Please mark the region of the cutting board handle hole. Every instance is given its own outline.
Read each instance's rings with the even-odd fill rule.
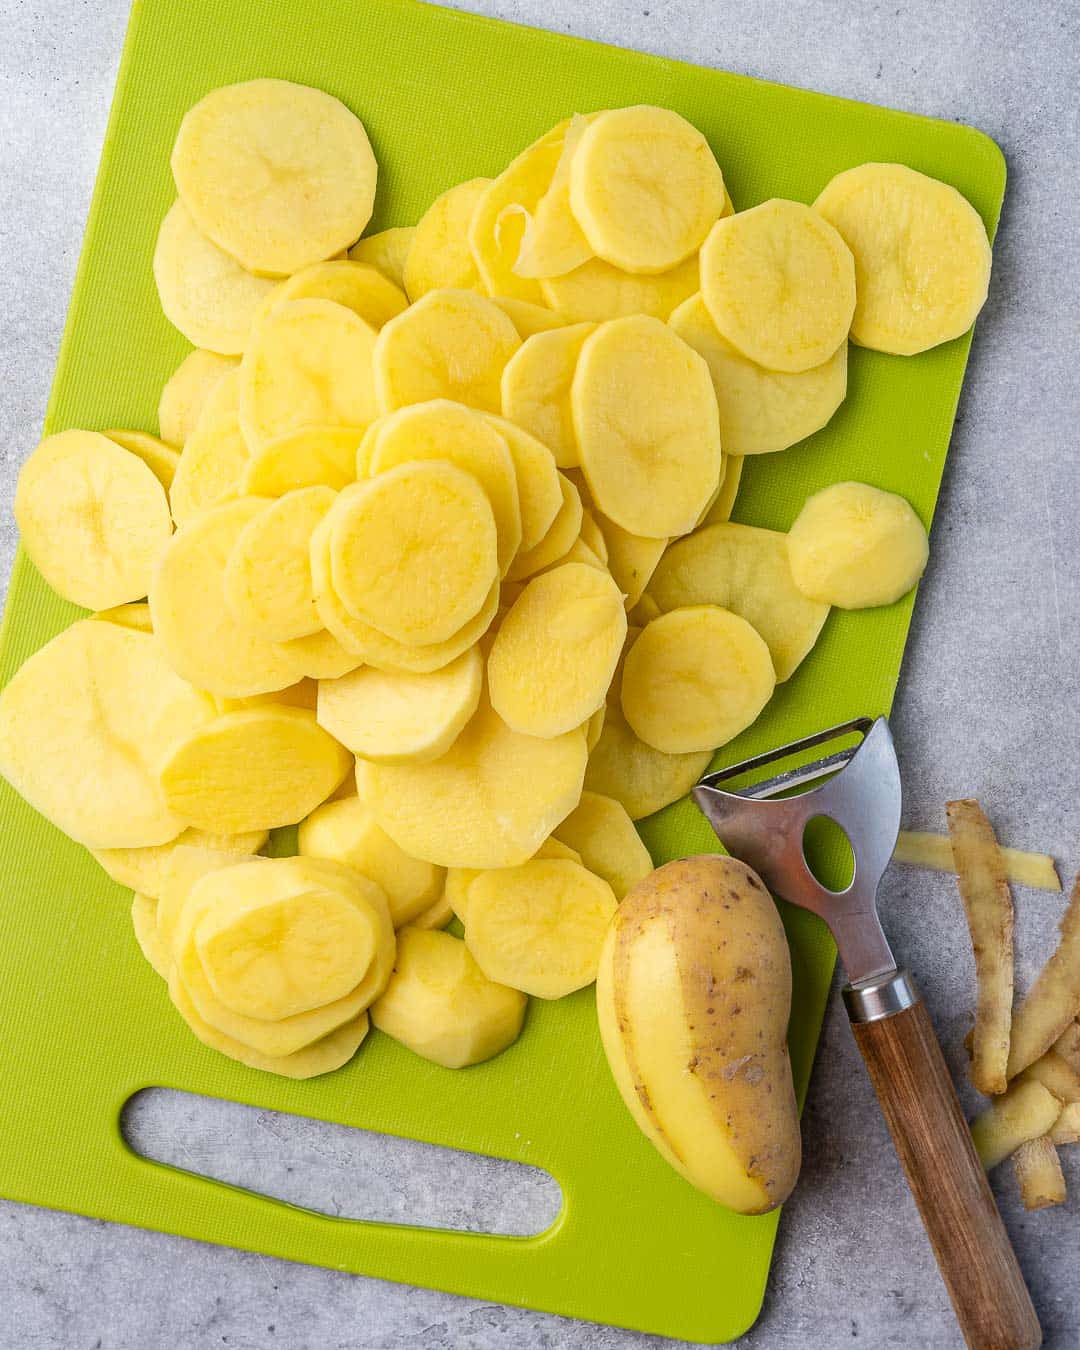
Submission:
[[[124,1105],[119,1123],[126,1144],[141,1157],[335,1217],[504,1236],[532,1236],[546,1231],[557,1219],[564,1203],[560,1186],[548,1172],[533,1166],[181,1091],[154,1087],[135,1093]]]

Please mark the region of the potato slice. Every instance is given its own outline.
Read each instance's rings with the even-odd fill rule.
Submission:
[[[466,920],[466,912],[468,889],[474,879],[481,874],[481,869],[453,868],[447,870],[443,896],[455,916],[464,924]],[[542,843],[533,855],[533,859],[554,859],[568,860],[581,864],[583,859],[576,850],[552,835]]]
[[[408,253],[415,235],[415,226],[390,228],[360,239],[348,252],[349,259],[374,266],[396,286],[404,291],[404,269]]]
[[[304,299],[282,302],[259,322],[240,367],[240,421],[249,450],[254,454],[275,438],[304,426],[365,426],[377,415],[373,369],[377,332],[351,310],[330,300]]]
[[[480,177],[457,184],[436,198],[417,225],[404,267],[404,283],[409,299],[414,302],[429,291],[444,288],[482,290],[482,283],[468,241],[469,226],[478,201],[493,180]]]
[[[608,552],[607,543],[594,515],[587,507],[583,507],[582,523],[579,537],[581,541],[598,559],[605,568],[608,562]]]
[[[504,439],[514,464],[521,524],[520,550],[528,551],[537,545],[551,526],[562,502],[562,492],[554,458],[549,448],[527,432],[506,419],[485,413],[486,419]]]
[[[158,764],[177,742],[213,718],[212,701],[172,673],[154,636],[115,624],[85,619],[70,626],[29,658],[0,693],[0,772],[31,805],[70,837],[90,849],[139,848],[164,844],[177,837],[186,823],[170,809],[158,783]]]
[[[719,491],[714,501],[705,514],[702,524],[707,525],[724,523],[730,520],[741,482],[743,467],[743,457],[724,452],[724,472]]]
[[[206,399],[220,378],[239,363],[237,358],[223,356],[209,350],[198,348],[187,356],[167,382],[161,392],[158,408],[159,431],[164,441],[173,446],[182,447],[195,427]]]
[[[559,563],[573,546],[580,533],[583,512],[580,495],[572,482],[560,473],[558,480],[561,497],[561,504],[545,535],[530,549],[520,551],[506,574],[509,581],[521,581]]]
[[[855,306],[855,269],[852,254],[837,231],[824,218],[802,203],[774,198],[751,209],[717,221],[701,249],[701,295],[718,332],[748,359],[771,370],[791,373],[809,370],[826,362],[847,338]]]
[[[649,538],[631,533],[597,512],[596,523],[603,538],[606,550],[605,562],[624,597],[624,604],[629,611],[637,604],[661,560],[668,543],[666,538]]]
[[[266,506],[265,498],[244,498],[207,512],[173,536],[162,556],[153,579],[150,600],[154,631],[172,668],[197,687],[224,697],[240,698],[289,687],[307,674],[302,650],[264,641],[237,625],[224,600],[224,579],[226,564],[244,527]]]
[[[1061,1103],[1040,1083],[1027,1081],[1015,1084],[1005,1093],[995,1098],[971,1125],[972,1137],[984,1169],[990,1171],[1027,1141],[1044,1135],[1052,1128],[1061,1110]]]
[[[1064,1057],[1051,1048],[1025,1070],[1017,1079],[1040,1082],[1061,1101],[1066,1104],[1080,1102],[1080,1073],[1070,1065]]]
[[[153,473],[167,493],[171,486],[179,460],[179,451],[159,438],[145,432],[109,429],[105,435],[125,450],[142,460]]]
[[[313,681],[339,679],[361,666],[361,659],[343,647],[334,635],[323,629],[316,633],[281,644],[289,655],[295,659],[303,669],[304,677]]]
[[[609,699],[599,740],[590,753],[584,783],[586,789],[614,798],[625,808],[632,820],[639,820],[682,798],[705,772],[712,757],[711,751],[674,755],[661,753],[639,739],[629,727],[617,702]]]
[[[1013,1156],[1013,1166],[1024,1210],[1032,1211],[1063,1203],[1066,1198],[1066,1185],[1056,1147],[1049,1136],[1045,1135],[1037,1139],[1026,1141]]]
[[[303,299],[321,299],[331,301],[353,311],[362,321],[375,330],[406,309],[408,301],[401,287],[388,280],[376,267],[356,261],[339,259],[315,263],[297,272],[275,286],[259,307],[255,322],[261,322],[265,315],[288,301]]]
[[[584,725],[584,731],[587,749],[590,754],[597,744],[601,735],[606,715],[606,705],[602,705],[588,720]]]
[[[528,220],[513,269],[518,277],[539,278],[563,275],[589,260],[595,254],[570,207],[571,165],[584,131],[598,114],[574,115],[566,131],[560,156],[549,186]]]
[[[251,455],[240,425],[240,376],[236,369],[221,377],[206,398],[197,423],[186,441],[178,462],[169,494],[171,513],[178,527],[187,525],[212,508],[240,496]]]
[[[720,480],[722,458],[716,400],[706,363],[662,322],[642,315],[603,323],[584,342],[573,381],[571,401],[582,470],[598,510],[628,531],[648,537],[665,537],[692,529]]]
[[[563,276],[547,278],[540,282],[543,297],[547,305],[569,323],[598,322],[639,314],[647,315],[666,321],[676,308],[696,292],[700,284],[698,257],[694,255],[670,270],[656,275],[637,275],[623,271],[596,257]]]
[[[112,623],[146,633],[153,633],[149,605],[145,602],[135,602],[99,611],[90,616],[93,620]]]
[[[1046,1052],[1080,1014],[1080,878],[1077,879],[1059,926],[1059,940],[1056,948],[1014,1014],[1012,1021],[1007,1076],[1011,1079]]]
[[[420,764],[387,765],[358,761],[358,785],[380,825],[408,854],[447,867],[511,867],[528,859],[579,800],[586,761],[584,734],[577,728],[551,740],[522,735],[509,728],[484,699],[475,715],[444,757]]]
[[[274,289],[274,282],[245,270],[236,260],[201,233],[183,201],[177,199],[161,223],[153,258],[153,272],[161,306],[167,319],[194,345],[224,355],[240,355],[247,345],[256,313]]]
[[[100,433],[72,430],[45,438],[20,469],[14,502],[14,513],[24,548],[47,583],[65,599],[92,611],[142,599],[146,595],[152,571],[173,530],[164,491],[154,473],[141,460]]]
[[[901,830],[893,854],[893,861],[943,872],[956,872],[950,836],[930,832]],[[1002,847],[1001,852],[1008,880],[1016,884],[1042,890],[1060,892],[1062,888],[1053,859],[1049,855]]]
[[[557,859],[534,859],[519,866],[483,872],[468,885],[466,945],[487,978],[544,999],[558,999],[595,981],[604,934],[618,906],[610,885],[575,862]]]
[[[702,132],[676,113],[662,107],[636,106],[601,112],[584,131],[570,167],[570,204],[593,253],[628,272],[654,274],[668,271],[698,250],[727,203],[722,173]]]
[[[269,441],[246,462],[239,487],[243,494],[277,498],[297,489],[325,486],[338,491],[355,480],[356,451],[363,434],[362,429],[340,426],[309,426],[295,429]]]
[[[608,572],[580,564],[567,564],[531,580],[502,622],[487,660],[488,688],[492,706],[511,729],[528,736],[555,737],[578,727],[602,706],[626,637],[627,622],[621,595]]]
[[[394,972],[385,991],[371,1009],[371,1020],[375,1026],[420,1056],[448,1068],[461,1068],[487,1060],[502,1051],[519,1036],[528,1000],[519,992],[489,980],[478,966],[463,941],[448,934],[405,928],[399,936]]]
[[[113,880],[142,894],[145,898],[156,901],[162,892],[169,860],[178,847],[209,849],[241,859],[259,852],[267,842],[268,834],[263,830],[227,835],[188,828],[167,843],[151,847],[120,849],[90,849],[93,857]]]
[[[1068,1144],[1080,1143],[1080,1102],[1065,1104],[1049,1133],[1050,1140],[1057,1146]]]
[[[991,249],[981,217],[954,187],[900,164],[867,163],[836,175],[815,201],[813,208],[839,232],[855,258],[857,300],[851,330],[852,340],[872,349],[903,355],[916,354],[960,336],[971,327],[987,296],[991,263]]]
[[[463,289],[442,289],[430,291],[381,331],[374,353],[375,381],[380,409],[385,413],[410,404],[444,398],[489,412],[500,412],[500,381],[504,367],[521,345],[516,328],[503,311],[485,296]]]
[[[731,523],[708,526],[670,545],[649,582],[649,594],[663,612],[694,605],[716,605],[743,617],[764,639],[770,650],[778,683],[788,679],[815,644],[830,610],[828,605],[807,598],[794,584],[787,553],[787,537],[782,533]]]
[[[372,445],[364,457],[368,476],[373,477],[399,465],[423,460],[445,460],[471,475],[483,489],[494,516],[497,531],[499,571],[504,574],[521,544],[522,527],[515,464],[503,435],[481,414],[463,405],[439,398],[430,402],[408,406],[379,420]]]
[[[344,104],[321,90],[277,79],[259,79],[214,89],[185,113],[170,160],[178,191],[202,232],[251,271],[273,276],[288,275],[352,245],[371,217],[378,169],[363,124]]]
[[[595,792],[584,791],[578,805],[556,829],[554,838],[574,849],[585,867],[610,885],[617,901],[621,901],[630,889],[653,870],[652,860],[623,805],[614,799]]]
[[[136,892],[132,896],[131,917],[136,940],[143,955],[154,971],[162,978],[168,980],[170,961],[167,953],[162,946],[156,923],[157,900]]]
[[[523,341],[537,333],[565,326],[565,320],[545,305],[516,298],[496,295],[490,298],[511,320]]]
[[[447,641],[481,611],[486,596],[499,578],[496,525],[489,502],[476,479],[451,463],[433,460],[402,464],[343,491],[328,518],[332,587],[350,613],[399,642],[419,646]]]
[[[334,504],[336,494],[330,487],[318,486],[295,490],[263,506],[240,531],[223,572],[225,602],[237,624],[269,642],[283,642],[316,634],[324,627],[316,609],[310,563],[310,542],[313,531]]]
[[[795,585],[809,598],[847,610],[892,604],[917,585],[928,560],[927,531],[906,499],[864,483],[837,482],[808,498],[788,535],[788,556]]]
[[[550,448],[559,468],[578,465],[579,459],[570,400],[571,384],[584,341],[594,330],[594,324],[576,324],[537,334],[526,340],[505,367],[502,377],[502,409],[505,416]]]
[[[440,757],[448,750],[478,707],[483,681],[483,659],[475,646],[438,671],[420,674],[386,672],[365,666],[340,679],[320,682],[318,708],[319,724],[355,754],[386,763],[419,762]]]
[[[707,361],[718,403],[721,439],[726,453],[740,456],[776,452],[797,443],[825,426],[843,401],[847,387],[847,344],[843,341],[821,366],[794,374],[768,370],[745,357],[719,333],[699,293],[679,306],[668,321],[675,332]]]
[[[181,911],[191,889],[201,877],[253,859],[249,856],[211,847],[204,843],[183,844],[182,837],[176,841],[177,845],[163,860],[160,876],[160,894],[157,902],[156,921],[162,945],[171,963],[173,944]],[[184,831],[189,836],[196,832]]]

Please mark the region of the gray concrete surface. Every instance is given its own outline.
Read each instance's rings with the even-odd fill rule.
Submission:
[[[980,794],[1007,842],[1053,851],[1068,875],[1080,865],[1080,794],[1076,790],[1080,630],[1077,428],[1080,424],[1080,140],[1080,8],[1075,0],[1007,6],[987,0],[831,4],[828,0],[494,0],[471,0],[462,7],[834,93],[977,124],[999,141],[1009,159],[1010,185],[989,303],[979,327],[894,722],[905,771],[907,824],[940,829],[948,795]],[[299,1266],[15,1205],[0,1203],[0,1346],[5,1350],[188,1350],[197,1347],[381,1350],[513,1347],[640,1350],[661,1340]],[[6,576],[14,544],[10,507],[16,469],[38,438],[126,23],[126,0],[0,0],[0,571]],[[960,1346],[947,1303],[836,998],[832,1000],[805,1118],[805,1178],[785,1214],[764,1314],[744,1344],[774,1350]],[[554,1199],[541,1179],[461,1163],[452,1187],[426,1151],[328,1132],[261,1113],[245,1124],[208,1106],[154,1102],[133,1110],[131,1132],[145,1150],[344,1213],[422,1214],[432,1222],[542,1228]],[[899,870],[888,880],[883,902],[894,943],[917,973],[956,1071],[972,993],[971,960],[951,882]],[[1029,1216],[1020,1209],[1008,1167],[994,1181],[1052,1347],[1080,1344],[1078,1203]],[[1033,892],[1018,892],[1019,984],[1027,984],[1051,943],[1060,902]],[[1080,1150],[1064,1156],[1069,1185],[1080,1192]]]

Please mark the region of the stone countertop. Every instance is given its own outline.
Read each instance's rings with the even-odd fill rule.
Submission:
[[[826,0],[593,0],[465,0],[461,8],[979,126],[1004,148],[1010,179],[989,302],[979,323],[893,723],[905,773],[905,824],[941,830],[946,797],[980,795],[1006,842],[1055,853],[1067,884],[1080,862],[1080,794],[1075,790],[1080,700],[1080,549],[1076,526],[1080,408],[1080,103],[1080,7],[1065,0],[1007,7],[987,0],[831,4]],[[227,1345],[231,1350],[552,1347],[569,1350],[642,1350],[668,1341],[288,1263],[0,1202],[0,1346],[5,1350],[180,1350]],[[6,578],[15,544],[10,508],[17,469],[38,438],[85,221],[127,17],[125,0],[0,0],[0,258],[0,370],[0,571]],[[948,1303],[836,997],[832,998],[804,1118],[805,1176],[784,1217],[763,1316],[742,1344],[774,1350],[960,1346]],[[512,1230],[546,1223],[553,1197],[534,1177],[514,1186],[498,1166],[466,1168],[450,1211],[445,1166],[416,1145],[344,1136],[261,1112],[245,1125],[196,1100],[132,1113],[131,1136],[147,1151],[243,1181],[256,1174],[266,1188],[341,1212],[400,1214],[405,1204],[461,1226],[497,1216]],[[882,905],[895,947],[916,973],[958,1078],[973,986],[972,961],[952,881],[897,868],[887,880]],[[1052,1347],[1074,1347],[1080,1339],[1080,1230],[1075,1203],[1028,1216],[1019,1206],[1010,1168],[1001,1168],[993,1182]],[[1052,945],[1060,900],[1018,891],[1018,987],[1025,988]],[[1063,1150],[1069,1187],[1080,1191],[1080,1150]]]

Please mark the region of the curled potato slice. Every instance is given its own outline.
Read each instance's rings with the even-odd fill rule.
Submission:
[[[381,411],[386,412],[412,404],[443,398],[491,412],[500,412],[500,381],[504,367],[522,343],[512,322],[494,302],[472,291],[457,289],[432,290],[382,329],[374,353],[375,382]]]
[[[14,513],[24,547],[44,579],[62,597],[88,609],[104,609],[144,598],[153,569],[173,530],[163,487],[149,467],[140,459],[100,433],[72,430],[45,438],[20,469],[14,502]]]
[[[449,288],[481,290],[481,281],[468,241],[468,229],[477,202],[492,180],[485,178],[476,178],[458,184],[436,198],[417,225],[404,267],[404,283],[410,301],[414,301],[433,289]]]
[[[239,371],[233,370],[221,377],[207,397],[197,422],[181,452],[169,493],[171,512],[178,527],[185,526],[210,509],[239,496],[250,458],[248,446],[241,429],[239,415],[240,385]]]
[[[712,756],[710,751],[681,754],[664,754],[639,739],[627,723],[617,702],[609,698],[599,739],[590,755],[585,777],[585,789],[611,797],[622,804],[633,821],[641,819],[682,798],[704,773]]]
[[[336,259],[312,264],[276,285],[260,306],[255,319],[256,323],[281,304],[292,300],[305,299],[321,299],[331,301],[349,309],[372,328],[377,330],[407,307],[407,299],[401,288],[390,281],[374,266],[346,259]]]
[[[404,269],[410,247],[415,234],[415,226],[390,228],[360,239],[348,252],[349,259],[374,266],[396,286],[404,292]]]
[[[697,251],[727,203],[722,173],[702,132],[676,113],[660,107],[639,106],[609,110],[598,115],[584,131],[570,167],[570,205],[593,252],[612,264],[629,272],[656,274],[669,270]]]
[[[501,385],[502,409],[505,417],[524,429],[550,448],[559,467],[572,467],[578,463],[578,452],[570,403],[570,390],[582,345],[595,326],[591,324],[577,324],[534,335],[526,340],[504,368]]]
[[[652,860],[623,805],[614,799],[593,792],[585,791],[578,806],[557,828],[555,839],[569,846],[578,853],[579,859],[588,870],[609,883],[617,901],[621,901],[631,888],[653,870]]]
[[[854,259],[842,237],[824,217],[802,203],[773,198],[754,208],[717,221],[701,249],[701,294],[718,332],[748,359],[771,370],[791,373],[809,370],[825,363],[848,337],[856,298]]]
[[[575,115],[566,130],[561,153],[549,186],[527,222],[513,270],[519,277],[538,278],[562,275],[581,265],[593,256],[593,250],[572,211],[570,199],[571,165],[584,131],[595,118],[595,114],[587,116]]]
[[[162,389],[158,407],[159,432],[164,441],[173,446],[182,447],[195,426],[207,397],[220,378],[239,363],[236,357],[223,356],[209,350],[198,348],[184,359]]]
[[[663,323],[644,315],[602,323],[584,342],[573,381],[571,401],[582,470],[597,509],[626,530],[642,536],[659,538],[684,533],[693,528],[719,482],[722,458],[716,399],[706,362]]]
[[[514,465],[521,526],[520,550],[528,551],[540,542],[553,522],[562,502],[560,482],[553,454],[548,447],[511,421],[485,413],[486,419],[505,441]]]
[[[176,849],[201,847],[241,858],[257,853],[267,842],[268,833],[264,830],[228,835],[188,828],[167,843],[150,847],[118,849],[90,849],[91,853],[110,877],[119,884],[128,887],[155,901],[162,893],[167,866]]]
[[[862,346],[900,355],[913,355],[960,336],[971,327],[987,296],[991,263],[990,245],[981,217],[955,188],[901,164],[867,163],[836,175],[814,202],[814,209],[837,229],[854,256],[857,294],[851,337]]]
[[[580,726],[602,706],[623,646],[627,625],[621,594],[608,572],[578,563],[559,567],[531,580],[501,623],[488,658],[488,689],[493,708],[511,728],[528,736],[554,737]]]
[[[682,303],[700,288],[698,259],[695,254],[670,270],[656,275],[639,275],[623,271],[599,258],[594,258],[563,276],[546,278],[540,283],[545,302],[568,323],[598,322],[642,313],[664,320]]]
[[[795,374],[769,370],[747,359],[719,333],[700,294],[683,303],[671,316],[670,327],[708,363],[719,410],[721,440],[726,454],[741,456],[781,451],[819,430],[829,421],[847,394],[847,343],[843,341],[822,365]]]
[[[109,429],[105,434],[108,438],[141,460],[150,468],[167,493],[170,489],[179,459],[179,453],[175,448],[149,433],[137,431]]]
[[[162,945],[156,923],[157,901],[151,897],[135,892],[132,897],[131,916],[136,940],[142,953],[156,974],[167,980],[169,975],[169,957]]]
[[[363,434],[360,429],[341,426],[308,426],[295,429],[269,441],[255,454],[248,458],[240,482],[241,491],[246,495],[278,497],[295,490],[323,485],[338,491],[355,480],[356,451]]]
[[[378,169],[363,124],[338,100],[321,90],[281,80],[260,79],[216,88],[186,112],[170,160],[180,196],[203,233],[252,272],[285,276],[351,246],[371,217]]]
[[[531,549],[520,552],[507,573],[508,579],[512,581],[524,580],[557,563],[572,549],[580,533],[583,511],[580,495],[572,481],[559,473],[558,482],[562,501],[546,533]]]
[[[755,720],[773,693],[775,674],[767,645],[751,625],[737,615],[716,606],[701,605],[674,610],[649,623],[626,654],[621,689],[622,711],[632,731],[647,744],[669,755],[709,751],[727,743]]]
[[[493,296],[492,300],[511,320],[523,341],[536,333],[565,326],[565,320],[544,305],[511,297]]]

